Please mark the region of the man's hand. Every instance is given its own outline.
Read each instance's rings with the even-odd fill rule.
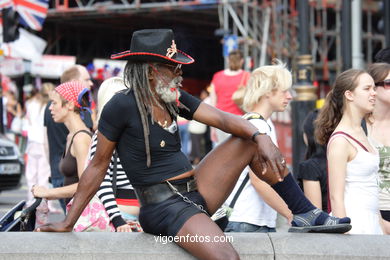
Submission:
[[[259,154],[258,158],[260,162],[262,169],[263,169],[262,174],[265,174],[271,172],[279,180],[277,181],[282,181],[285,175],[287,175],[288,171],[285,160],[279,149],[275,145],[272,141],[270,137],[266,135],[258,135],[255,139],[258,146]]]
[[[64,222],[60,222],[56,223],[49,223],[41,226],[35,229],[34,231],[39,232],[71,232],[73,228],[68,225]]]

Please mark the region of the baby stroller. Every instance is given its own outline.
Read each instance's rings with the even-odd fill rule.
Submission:
[[[4,232],[27,231],[32,231],[35,229],[36,215],[36,209],[40,204],[42,200],[41,198],[36,198],[35,202],[31,206],[24,209],[23,208],[27,202],[25,200],[21,201],[8,212],[0,219],[0,232]]]

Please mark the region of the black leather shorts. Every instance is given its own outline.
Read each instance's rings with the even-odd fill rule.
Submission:
[[[380,210],[381,215],[384,220],[389,221],[390,221],[390,211],[386,210]]]
[[[156,235],[169,236],[175,236],[189,218],[199,213],[206,214],[194,205],[184,201],[183,198],[178,195],[173,195],[173,196],[160,203],[149,204],[141,207],[139,217],[140,224],[145,232]],[[194,191],[188,192],[182,194],[198,205],[202,205],[205,210],[207,211],[206,203],[204,199],[198,191]]]

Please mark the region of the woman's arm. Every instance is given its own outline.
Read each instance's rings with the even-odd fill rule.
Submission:
[[[211,89],[209,97],[210,97],[210,105],[214,106],[215,108],[217,101],[217,97],[215,92],[215,88],[213,84],[210,84],[210,89]]]
[[[72,198],[77,189],[77,183],[61,187],[51,189],[46,187],[40,186],[33,186],[31,190],[32,194],[33,193],[34,197],[43,198],[50,200],[60,199],[65,198]]]
[[[194,114],[192,118],[207,125],[221,129],[223,131],[245,139],[251,140],[254,133],[255,133],[259,130],[247,120],[244,119],[239,116],[224,112],[202,102]],[[257,135],[254,139],[258,146],[259,155],[259,159],[263,169],[267,169],[267,161],[272,168],[272,171],[276,174],[278,179],[282,180],[286,166],[282,164],[283,157],[279,150],[272,141],[268,135]]]
[[[215,88],[213,84],[210,84],[210,89],[211,89],[209,97],[210,97],[210,105],[215,107],[217,102],[217,97],[215,92]],[[211,141],[215,142],[219,142],[218,141],[216,130],[214,127],[211,127],[210,130],[210,137]]]
[[[322,209],[322,196],[320,182],[318,181],[308,180],[302,179],[303,183],[303,188],[305,196],[308,198],[313,205],[320,209]]]
[[[275,191],[270,185],[261,180],[250,170],[249,174],[251,183],[257,192],[267,204],[273,208],[276,211],[283,216],[288,220],[288,223],[291,223],[293,215],[292,214],[287,205],[283,200]]]
[[[346,217],[346,212],[344,202],[345,181],[346,175],[346,169],[348,160],[351,153],[351,148],[353,149],[349,143],[345,138],[339,137],[332,140],[328,147],[327,155],[328,161],[328,169],[329,191],[331,205],[332,211],[333,216],[340,217]]]

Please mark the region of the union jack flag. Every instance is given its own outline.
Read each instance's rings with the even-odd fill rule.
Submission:
[[[5,9],[11,7],[12,7],[13,4],[11,0],[0,0],[0,11],[1,9]]]
[[[49,0],[13,0],[14,6],[19,15],[19,20],[21,24],[30,28],[37,31],[41,31],[43,23],[47,15],[48,3]]]

